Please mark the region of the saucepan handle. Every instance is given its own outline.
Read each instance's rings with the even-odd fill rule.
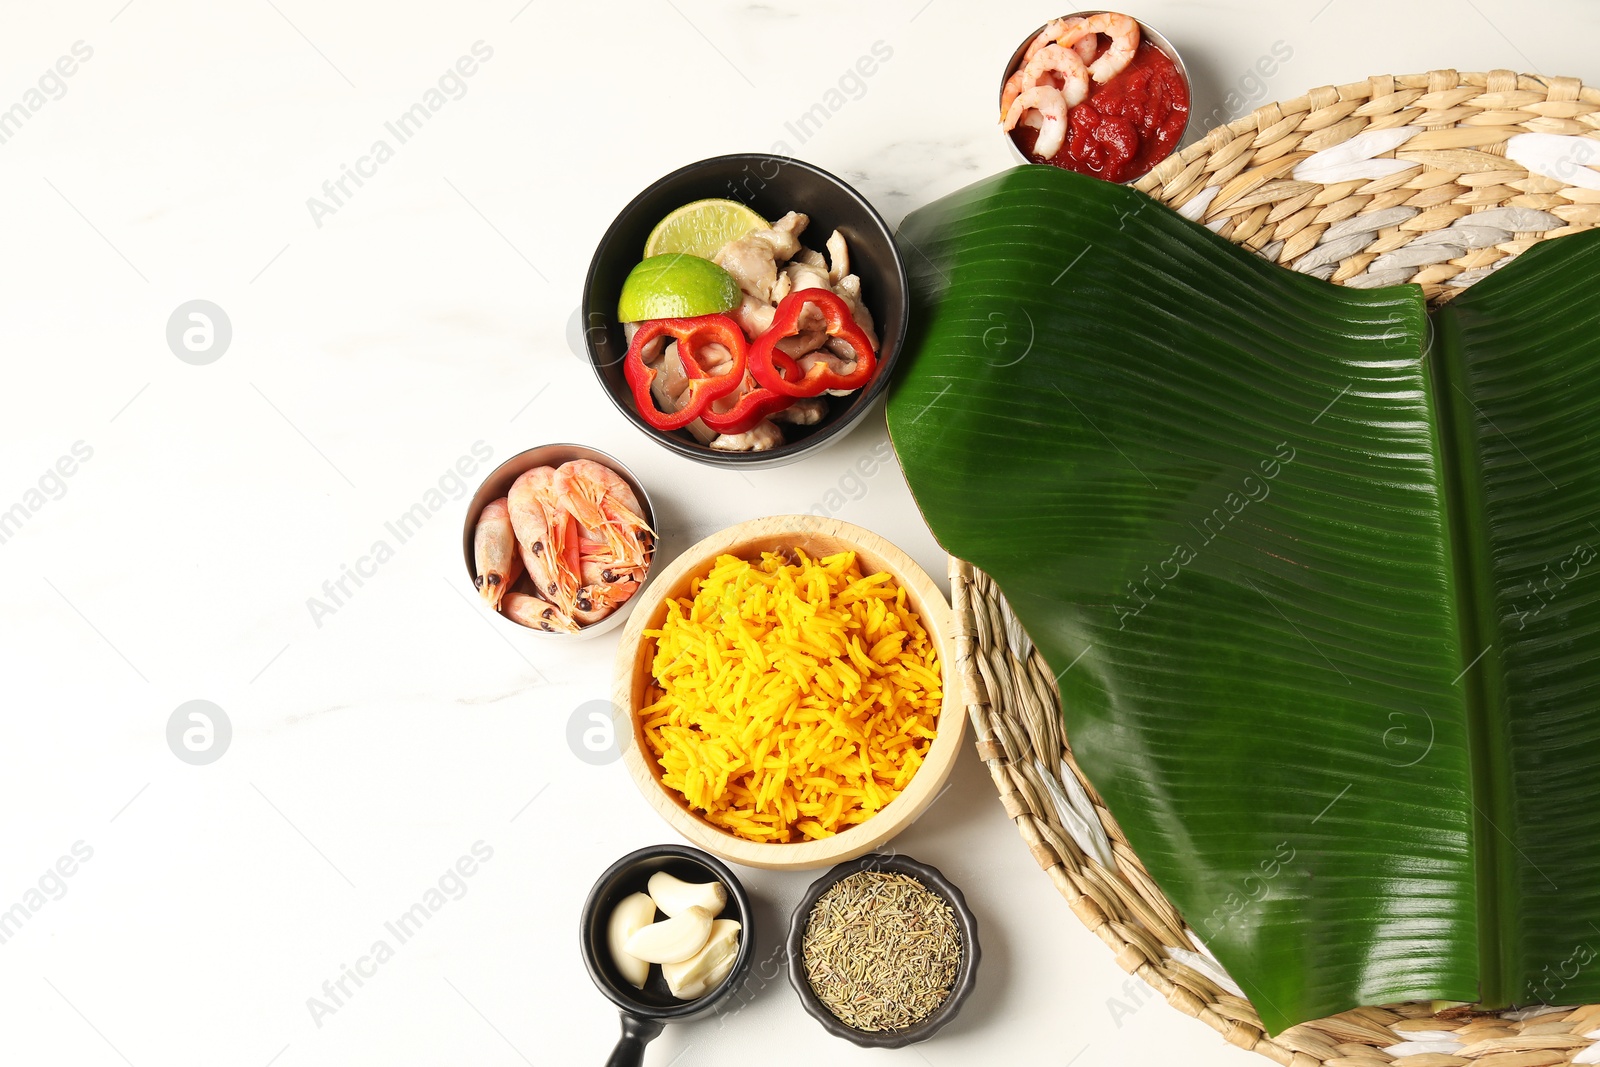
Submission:
[[[663,1031],[664,1027],[660,1021],[643,1019],[622,1013],[621,1020],[622,1035],[606,1063],[607,1067],[641,1067],[646,1045]]]

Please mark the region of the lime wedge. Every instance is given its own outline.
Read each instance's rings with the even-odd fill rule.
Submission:
[[[634,267],[623,283],[618,308],[619,318],[625,322],[681,317],[692,317],[729,311],[741,301],[739,285],[728,272],[706,259],[683,253],[670,253],[646,258]]]
[[[667,253],[680,252],[711,260],[726,243],[744,236],[754,230],[768,228],[768,222],[744,204],[728,199],[704,199],[687,204],[673,211],[655,226],[645,243],[644,256],[651,257]]]

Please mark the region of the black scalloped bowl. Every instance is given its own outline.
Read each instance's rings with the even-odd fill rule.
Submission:
[[[863,419],[888,386],[894,363],[904,342],[909,311],[909,290],[904,265],[889,228],[871,204],[844,181],[810,163],[771,154],[744,153],[701,160],[666,175],[639,194],[617,216],[599,243],[586,277],[581,308],[587,354],[607,395],[630,422],[665,448],[696,461],[725,468],[759,468],[785,465],[840,439]],[[871,385],[847,397],[827,397],[830,413],[815,427],[784,427],[787,443],[771,451],[743,453],[720,452],[701,445],[685,431],[666,433],[651,427],[636,411],[621,367],[627,348],[616,310],[623,281],[641,257],[646,239],[658,221],[677,208],[703,198],[724,198],[742,201],[765,218],[776,220],[791,209],[811,216],[802,243],[820,250],[827,236],[837,228],[848,241],[852,269],[861,277],[864,302],[871,312],[880,340],[879,369]]]
[[[831,1034],[864,1047],[899,1048],[930,1038],[956,1017],[975,985],[981,955],[976,918],[960,890],[937,869],[899,854],[871,853],[834,867],[814,883],[793,912],[787,939],[788,976],[806,1011]],[[877,1032],[860,1031],[845,1024],[823,1005],[810,986],[803,959],[803,941],[810,914],[818,899],[837,882],[864,869],[910,875],[950,904],[962,935],[962,957],[950,992],[942,1004],[920,1022],[900,1030]]]

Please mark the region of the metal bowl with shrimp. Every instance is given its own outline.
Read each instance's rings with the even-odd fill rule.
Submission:
[[[677,454],[711,465],[736,469],[785,465],[836,442],[865,418],[888,388],[894,363],[904,342],[909,311],[909,289],[904,265],[890,229],[872,205],[846,182],[813,165],[790,157],[748,152],[703,160],[672,172],[648,187],[623,208],[599,242],[585,281],[581,312],[587,354],[602,388],[625,417],[659,444]],[[820,408],[810,425],[784,425],[781,444],[748,451],[726,451],[703,444],[686,430],[664,431],[652,426],[638,410],[623,370],[630,339],[617,313],[623,286],[658,222],[687,203],[714,198],[738,201],[766,219],[781,220],[790,212],[808,217],[802,240],[820,249],[824,237],[834,233],[848,250],[849,270],[859,277],[859,297],[879,335],[875,372],[866,385],[846,395],[817,395],[806,402]]]
[[[616,629],[629,616],[653,568],[658,527],[655,512],[644,486],[624,464],[598,449],[560,442],[525,450],[502,463],[480,484],[464,515],[463,545],[467,579],[499,621],[493,624],[544,639],[584,640]],[[583,557],[579,565],[571,568],[571,604],[559,609],[560,596],[535,586],[522,560],[529,558],[520,546],[523,531],[513,529],[508,507],[515,508],[516,486],[525,474],[543,469],[558,469],[570,464],[598,464],[612,477],[611,484],[637,514],[638,532],[629,538],[637,547],[631,564],[616,564],[616,574],[603,565],[594,567],[589,556],[608,558],[603,542],[571,546],[573,557]],[[488,515],[496,515],[505,528],[499,546],[486,531]],[[602,603],[602,594],[613,588],[627,590],[616,603]]]
[[[1185,108],[1181,124],[1175,123],[1176,137],[1159,152],[1125,174],[1112,179],[1126,185],[1136,181],[1163,158],[1180,147],[1193,125],[1191,81],[1182,57],[1169,39],[1146,23],[1112,11],[1088,10],[1071,13],[1037,28],[1022,39],[1002,70],[998,97],[1002,115],[1002,132],[1011,154],[1020,164],[1042,163],[1023,151],[1015,138],[1024,132],[1019,128],[1014,135],[1006,120],[1016,123],[1018,117],[1007,114],[1015,103],[1024,126],[1034,121],[1051,121],[1044,113],[1027,108],[1028,100],[1017,103],[1016,79],[1036,56],[1040,68],[1051,74],[1054,81],[1064,81],[1066,113],[1055,117],[1064,125],[1078,120],[1069,113],[1082,103],[1083,96],[1073,97],[1070,76],[1064,79],[1042,51],[1051,52],[1075,68],[1082,79],[1081,93],[1097,90],[1103,73],[1110,82],[1146,42],[1170,62],[1182,87]],[[1095,24],[1101,19],[1119,20],[1125,25],[1137,28],[1132,49],[1117,57],[1117,40],[1111,37],[1111,44],[1096,60],[1098,31],[1109,34],[1109,28]],[[1047,43],[1056,38],[1055,31],[1076,23],[1092,31],[1058,38],[1071,43],[1067,49],[1053,48]],[[1057,144],[1046,155],[1054,156],[1063,148]],[[1074,49],[1085,66],[1072,62]],[[1043,144],[1043,129],[1034,145]],[[1097,177],[1107,176],[1088,170],[1083,171]]]

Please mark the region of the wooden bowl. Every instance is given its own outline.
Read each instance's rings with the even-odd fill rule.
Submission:
[[[804,870],[837,864],[878,848],[910,824],[937,798],[953,766],[966,727],[956,671],[956,643],[951,610],[937,586],[909,556],[879,536],[847,522],[793,514],[740,523],[700,541],[659,571],[649,586],[636,595],[641,600],[629,618],[619,646],[614,700],[619,713],[627,708],[633,742],[624,746],[624,761],[644,796],[669,824],[693,844],[727,861],[763,869]],[[659,766],[644,739],[636,711],[644,705],[656,642],[643,636],[644,631],[662,626],[668,598],[687,596],[691,581],[707,572],[716,556],[729,554],[748,559],[785,548],[799,548],[815,558],[853,549],[865,573],[886,572],[903,588],[938,650],[943,688],[937,735],[920,769],[900,795],[867,821],[826,839],[793,843],[754,842],[717,828],[690,811],[683,797],[661,783]]]

